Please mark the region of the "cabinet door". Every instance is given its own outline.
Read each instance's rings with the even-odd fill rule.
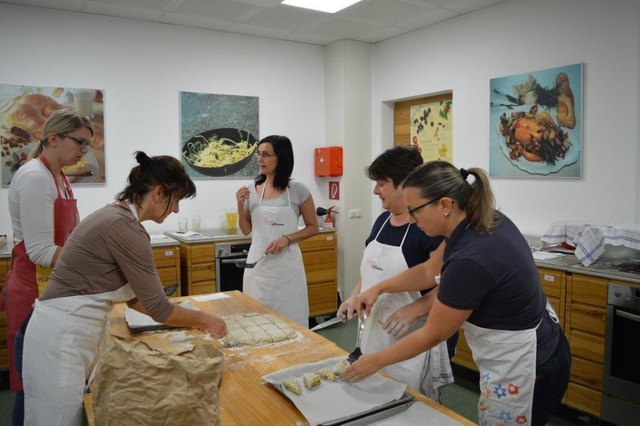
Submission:
[[[300,243],[308,289],[309,316],[316,316],[336,313],[338,300],[337,297],[337,242],[335,233],[321,233]]]
[[[176,297],[181,295],[180,286],[181,281],[180,276],[180,248],[176,246],[168,246],[166,247],[157,247],[153,248],[154,261],[159,277],[164,287],[175,285],[179,286],[178,287],[171,297]]]
[[[202,244],[181,244],[180,249],[181,265],[180,263],[182,290],[182,295],[191,295],[211,293],[216,292],[214,243],[204,243]]]
[[[558,316],[560,325],[564,329],[565,327],[565,314],[566,292],[566,276],[564,272],[545,268],[538,268],[541,284],[550,304]]]

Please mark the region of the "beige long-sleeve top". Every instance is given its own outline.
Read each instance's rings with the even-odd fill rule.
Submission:
[[[128,208],[115,204],[111,204],[91,214],[81,222],[68,239],[58,259],[41,300],[80,295],[90,295],[114,291],[129,283],[137,298],[151,317],[158,322],[166,321],[174,308],[165,295],[161,282],[156,270],[148,233]]]

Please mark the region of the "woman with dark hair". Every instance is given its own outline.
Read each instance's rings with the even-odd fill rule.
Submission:
[[[544,425],[560,403],[569,381],[570,353],[567,341],[541,287],[538,273],[528,244],[511,220],[495,209],[493,195],[486,172],[478,168],[458,169],[444,161],[433,161],[420,166],[409,175],[404,183],[404,195],[409,214],[426,235],[444,235],[447,239],[438,293],[425,326],[384,350],[363,356],[346,370],[342,377],[349,381],[359,381],[383,367],[411,357],[443,341],[462,326],[480,373],[480,396],[478,410],[480,424],[521,424]],[[376,300],[357,300],[366,306],[365,312],[369,310]],[[472,184],[467,181],[470,175],[475,178]]]
[[[379,197],[385,210],[376,220],[370,234],[366,240],[360,268],[360,277],[349,297],[338,309],[338,314],[351,319],[355,314],[358,296],[368,292],[382,293],[364,323],[360,346],[363,353],[374,353],[392,345],[406,333],[419,329],[423,324],[433,302],[436,291],[431,291],[422,296],[419,289],[432,289],[436,286],[434,278],[440,271],[444,247],[443,236],[429,237],[419,229],[408,214],[402,191],[402,183],[412,170],[424,162],[418,150],[410,147],[396,146],[380,154],[365,171],[368,177],[375,182],[373,193]],[[432,349],[407,360],[385,367],[384,371],[395,380],[408,385],[437,401],[442,386],[453,381],[447,344],[443,342]],[[383,290],[404,281],[416,282],[416,290],[388,293]]]
[[[180,200],[195,196],[196,188],[179,161],[171,156],[148,157],[144,152],[136,152],[136,159],[139,164],[130,171],[127,187],[116,196],[116,202],[92,213],[79,224],[67,241],[59,257],[44,294],[38,299],[26,330],[23,360],[23,375],[25,391],[25,424],[80,425],[83,420],[82,402],[84,389],[98,344],[105,327],[107,314],[114,303],[126,301],[130,307],[148,315],[158,322],[181,327],[195,327],[219,339],[226,334],[226,325],[221,318],[199,311],[186,309],[170,302],[165,294],[154,264],[149,235],[141,223],[148,219],[161,224],[169,214],[178,212]]]
[[[293,147],[288,137],[274,135],[266,137],[259,142],[257,151],[260,174],[256,177],[254,185],[242,187],[236,192],[240,228],[245,235],[252,232],[252,243],[248,255],[247,264],[259,261],[253,268],[245,269],[243,281],[243,292],[249,296],[296,321],[308,327],[309,314],[307,288],[303,262],[298,243],[317,234],[319,230],[313,199],[307,187],[301,183],[290,180],[294,164]],[[306,225],[298,231],[298,220],[301,215]]]

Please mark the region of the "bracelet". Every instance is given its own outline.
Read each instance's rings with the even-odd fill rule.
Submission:
[[[283,237],[287,239],[288,243],[288,246],[290,246],[291,242],[290,238],[286,235],[284,234],[283,233]]]

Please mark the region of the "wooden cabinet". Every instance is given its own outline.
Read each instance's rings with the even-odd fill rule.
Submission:
[[[181,271],[182,295],[194,295],[212,293],[216,291],[216,277],[214,247],[214,243],[186,244],[182,243],[180,247]]]
[[[566,405],[599,417],[600,413],[602,396],[602,382],[605,344],[604,339],[606,323],[606,306],[608,281],[605,279],[575,274],[567,277],[567,297],[565,327],[565,331],[569,340],[572,354],[572,360],[570,381],[566,396]]]
[[[155,247],[152,249],[154,258],[154,262],[159,276],[164,287],[177,286],[176,290],[170,297],[176,297],[181,295],[180,256],[180,248],[176,245],[174,246],[169,246]]]
[[[566,286],[566,276],[564,272],[545,268],[538,268],[541,284],[550,304],[558,316],[560,325],[564,331],[565,325]]]
[[[6,317],[5,312],[0,312],[0,370],[5,370],[9,368],[9,353],[7,343],[7,338]],[[6,285],[5,279],[10,266],[10,258],[6,258],[4,259],[0,259],[0,289]]]
[[[300,248],[302,253],[308,289],[309,311],[309,317],[335,313],[337,308],[337,239],[334,232],[327,232],[318,234],[311,238],[300,243]]]

